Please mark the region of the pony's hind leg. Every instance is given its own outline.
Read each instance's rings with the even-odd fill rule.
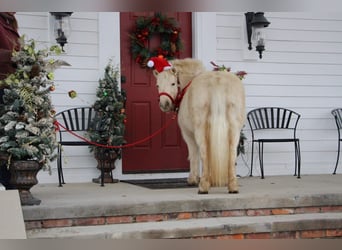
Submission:
[[[206,130],[205,126],[201,126],[196,128],[195,135],[197,145],[198,145],[200,157],[202,161],[202,174],[200,179],[198,193],[201,194],[208,194],[211,185],[210,182],[210,175],[208,157],[208,153],[207,155],[208,149],[208,144],[206,138]]]
[[[188,154],[189,154],[188,158],[190,162],[190,171],[189,176],[187,181],[189,185],[197,186],[199,182],[200,178],[199,177],[199,154],[197,145],[192,134],[184,133],[183,132],[183,137],[187,145],[188,149]]]
[[[240,136],[240,130],[232,127],[229,130],[229,152],[228,173],[228,192],[231,193],[238,193],[238,186],[236,174],[236,168],[237,148]]]

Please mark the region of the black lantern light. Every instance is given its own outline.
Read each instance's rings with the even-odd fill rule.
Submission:
[[[62,51],[64,51],[63,47],[67,42],[67,37],[69,36],[70,32],[70,17],[73,12],[50,12],[51,15],[54,16],[55,19],[54,24],[54,35],[57,42],[62,47]]]
[[[245,12],[247,30],[248,45],[249,43],[248,49],[251,50],[252,48],[252,39],[256,44],[255,46],[257,51],[259,52],[259,56],[260,60],[262,57],[262,53],[265,49],[265,38],[264,29],[266,26],[267,28],[270,23],[264,16],[264,12],[247,12],[246,14]]]

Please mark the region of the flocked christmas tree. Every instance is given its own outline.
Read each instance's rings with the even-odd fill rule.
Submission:
[[[53,81],[54,76],[53,71],[59,66],[60,61],[48,58],[50,54],[54,54],[59,52],[59,47],[53,46],[49,49],[36,50],[35,40],[25,41],[23,36],[21,39],[21,50],[13,52],[12,60],[16,65],[16,71],[10,75],[0,83],[4,89],[3,104],[0,105],[0,152],[8,155],[10,160],[37,160],[44,167],[50,169],[49,162],[56,157],[55,150],[58,144],[55,137],[54,117],[54,112],[49,93],[55,89]]]
[[[118,146],[125,143],[124,135],[125,131],[125,104],[126,96],[124,91],[119,89],[118,83],[119,79],[119,70],[113,66],[111,62],[109,62],[105,69],[104,76],[103,78],[99,80],[99,84],[96,93],[97,98],[93,106],[96,114],[92,121],[91,129],[88,133],[90,139],[97,144],[112,146]],[[117,148],[114,149],[120,158],[121,155],[121,150]],[[90,146],[92,151],[97,146]]]

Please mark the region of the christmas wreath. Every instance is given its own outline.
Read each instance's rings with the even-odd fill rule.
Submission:
[[[130,35],[131,39],[131,52],[133,57],[135,61],[141,65],[142,67],[146,67],[146,64],[150,57],[161,56],[167,59],[173,59],[178,56],[182,47],[180,36],[181,30],[178,26],[176,20],[173,18],[169,18],[165,16],[160,13],[155,13],[155,15],[151,17],[141,17],[137,18],[136,22],[136,26],[134,30]],[[149,45],[149,40],[155,35],[160,35],[160,44],[156,49],[150,50]]]

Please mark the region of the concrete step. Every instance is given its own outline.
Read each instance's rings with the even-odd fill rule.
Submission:
[[[237,238],[241,239],[256,238],[333,238],[342,237],[342,212],[335,213],[314,213],[282,215],[256,216],[221,217],[166,221],[103,225],[91,226],[82,226],[36,229],[27,230],[27,238],[47,238],[104,239],[150,239],[173,238]]]

